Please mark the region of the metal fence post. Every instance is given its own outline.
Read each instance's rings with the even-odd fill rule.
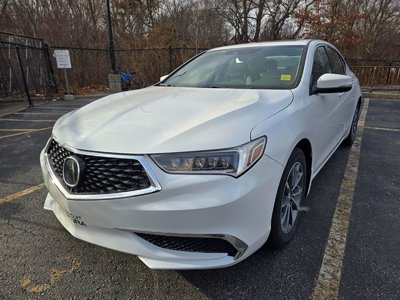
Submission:
[[[44,43],[44,45],[43,49],[45,53],[47,65],[48,75],[49,79],[53,82],[55,91],[55,93],[58,93],[58,90],[56,80],[54,73],[54,69],[53,69],[50,56],[50,52],[49,47],[47,43]]]
[[[32,102],[30,97],[28,84],[25,75],[26,75],[23,67],[22,62],[20,55],[19,48],[20,47],[16,46],[17,59],[18,59],[19,64],[22,78],[24,87],[28,100],[30,106],[33,106]]]
[[[390,77],[392,62],[391,60],[388,65],[389,65],[389,66],[386,79],[385,85],[389,85]]]
[[[3,87],[5,95],[7,96],[8,94],[7,86],[6,84],[7,82],[4,76],[5,74],[2,69],[2,65],[0,63],[0,82],[2,87]]]
[[[115,74],[119,73],[118,72],[116,69],[116,65],[115,52],[113,38],[112,24],[110,6],[110,0],[105,0],[106,9],[107,19],[108,30],[109,38],[109,51],[111,63],[112,72]]]
[[[44,86],[43,75],[44,77],[43,70],[42,63],[41,65],[40,63],[39,70],[39,86],[42,87]],[[39,51],[41,59],[43,59],[45,57],[43,53],[43,51]],[[43,48],[43,40],[40,40],[40,48],[44,49]]]
[[[12,92],[12,69],[11,64],[10,62],[9,75],[9,84],[8,89],[10,95]],[[8,52],[8,57],[9,63],[11,60],[11,44],[12,38],[10,35],[8,41],[9,39]]]
[[[170,44],[168,48],[169,62],[169,72],[172,72],[173,70],[173,50],[174,50]]]
[[[25,48],[25,54],[26,70],[26,79],[28,83],[29,81],[29,72],[28,57],[28,39],[26,39],[25,42],[26,47]]]

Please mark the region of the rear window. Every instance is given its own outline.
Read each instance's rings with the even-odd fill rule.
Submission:
[[[339,54],[333,49],[329,47],[326,47],[327,52],[329,56],[330,61],[333,73],[337,74],[341,74],[344,75],[345,73],[345,66],[343,61]]]

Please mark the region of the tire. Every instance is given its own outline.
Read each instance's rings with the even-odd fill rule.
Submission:
[[[131,80],[130,87],[132,89],[140,89],[145,87],[145,82],[144,78],[138,75],[134,75],[133,79]]]
[[[285,168],[279,185],[272,216],[271,229],[269,240],[272,247],[278,249],[284,248],[292,239],[296,231],[298,223],[300,206],[306,195],[306,186],[308,173],[305,155],[301,149],[295,148],[291,155]],[[299,176],[300,174],[302,176],[297,180],[292,182],[292,179]]]
[[[361,102],[359,102],[354,112],[352,122],[350,126],[350,130],[348,136],[343,140],[342,145],[342,146],[349,147],[353,144],[355,139],[358,125],[358,121],[360,112]]]

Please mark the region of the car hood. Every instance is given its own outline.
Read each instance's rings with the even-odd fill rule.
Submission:
[[[108,96],[91,103],[59,119],[54,126],[53,135],[61,142],[76,149],[115,153],[136,154],[162,153],[227,148],[237,146],[249,141],[251,129],[265,119],[285,108],[291,103],[293,96],[290,90],[258,90],[164,87],[154,86],[136,91],[124,92]]]

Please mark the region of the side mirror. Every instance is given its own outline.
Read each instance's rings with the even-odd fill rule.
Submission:
[[[162,81],[168,77],[170,75],[165,75],[160,77],[160,81]]]
[[[326,73],[321,76],[317,81],[317,86],[313,88],[313,93],[340,93],[350,91],[352,88],[352,79],[350,76],[338,74],[334,74]]]

